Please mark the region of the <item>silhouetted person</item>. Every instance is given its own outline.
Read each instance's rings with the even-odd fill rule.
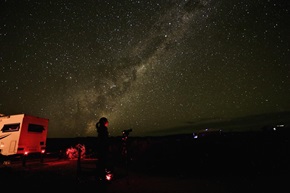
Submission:
[[[105,181],[106,179],[106,171],[108,164],[109,143],[109,134],[108,129],[107,127],[109,123],[107,119],[108,118],[103,117],[96,123],[97,135],[98,133],[97,142],[97,174],[99,179]]]

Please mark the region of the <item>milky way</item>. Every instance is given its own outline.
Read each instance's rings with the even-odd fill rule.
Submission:
[[[133,128],[132,135],[138,136],[189,133],[207,127],[214,127],[233,120],[248,120],[252,117],[267,115],[261,123],[254,125],[257,127],[281,121],[281,117],[270,119],[268,115],[273,115],[290,112],[290,89],[289,2],[280,0],[263,0],[253,1],[247,0],[219,1],[215,0],[127,1],[69,1],[61,0],[53,2],[11,0],[0,2],[0,70],[1,80],[0,113],[7,114],[25,113],[50,119],[48,137],[65,137],[96,136],[95,125],[100,117],[105,116],[111,121],[109,127],[111,136],[119,136],[124,129]]]

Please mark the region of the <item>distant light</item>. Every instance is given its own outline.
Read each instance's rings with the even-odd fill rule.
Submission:
[[[274,126],[273,130],[276,131],[276,128]]]
[[[195,133],[192,133],[194,139],[197,139],[198,137],[199,136]]]

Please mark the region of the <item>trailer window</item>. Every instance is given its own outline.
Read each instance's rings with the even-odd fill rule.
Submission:
[[[44,126],[35,124],[29,124],[28,126],[28,130],[29,132],[33,132],[42,133],[44,129]]]
[[[1,130],[3,132],[10,132],[19,131],[20,127],[20,123],[15,123],[17,124],[5,124]]]

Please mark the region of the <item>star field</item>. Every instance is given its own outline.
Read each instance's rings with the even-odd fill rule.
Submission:
[[[8,0],[0,2],[0,113],[7,114],[24,113],[50,119],[48,137],[63,137],[96,136],[95,123],[103,116],[107,117],[110,123],[109,128],[111,136],[119,136],[124,129],[133,128],[132,135],[140,136],[153,135],[163,135],[175,133],[189,133],[218,123],[260,115],[286,113],[290,111],[290,63],[290,37],[289,2],[281,0],[235,0],[231,1],[203,0],[141,1],[135,0],[117,1],[113,0],[87,1],[67,1],[63,0],[44,2],[36,0]],[[270,124],[271,119],[265,119],[263,124]]]

